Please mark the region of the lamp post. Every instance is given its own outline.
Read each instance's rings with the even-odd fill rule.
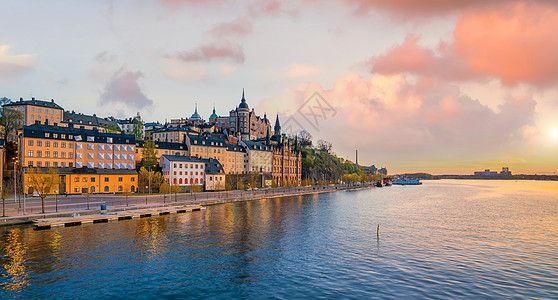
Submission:
[[[146,206],[148,204],[147,195],[146,193],[146,199],[145,197],[146,201]],[[149,186],[144,187],[147,189],[148,187]]]
[[[23,188],[22,186],[23,194],[23,213],[25,216],[26,212],[26,195],[25,191],[26,187],[26,180],[25,167],[22,166],[23,172]]]
[[[55,202],[56,212],[58,212],[58,209],[57,196],[58,191],[56,190],[54,191],[55,195]]]
[[[16,172],[16,164],[18,161],[14,156],[14,161],[13,165],[14,171],[14,203],[18,202],[17,201],[17,182],[16,177],[17,179]]]

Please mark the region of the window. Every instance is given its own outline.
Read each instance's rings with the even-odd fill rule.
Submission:
[[[42,167],[42,162],[41,161],[37,161],[37,167]]]
[[[33,161],[28,161],[28,165],[29,167],[33,167]]]
[[[37,110],[39,112],[41,112],[42,108],[38,107]]]
[[[63,167],[65,167],[65,162],[61,162],[61,167],[65,168]]]
[[[123,191],[123,187],[120,185],[118,188],[119,193],[120,192]]]
[[[90,180],[90,182],[95,182],[95,177],[91,177]]]
[[[53,151],[53,156],[54,158],[58,158],[58,151]]]
[[[45,162],[45,167],[50,167],[50,162],[48,161]]]
[[[79,193],[80,191],[79,187],[76,186],[74,189],[74,192]]]
[[[134,182],[135,181],[135,177],[131,177],[131,181]]]
[[[33,146],[33,140],[29,140],[28,143],[29,146]]]
[[[123,177],[118,177],[118,181],[121,182],[123,181]]]
[[[88,168],[94,168],[94,163],[92,162],[88,162]]]
[[[68,158],[73,159],[74,153],[73,152],[69,152],[68,154]]]
[[[46,147],[50,147],[50,141],[45,141],[45,145]]]
[[[74,144],[70,142],[69,145],[68,143],[69,148],[73,149],[74,148]]]
[[[40,141],[37,141],[37,146],[40,146],[38,147],[42,146],[42,141],[38,140]]]
[[[38,150],[37,153],[37,157],[42,157],[42,151]]]
[[[66,148],[66,142],[61,142],[61,148]]]
[[[87,182],[87,177],[83,177],[82,180],[82,182]]]
[[[107,186],[105,186],[104,189],[105,192],[109,192],[109,187]]]
[[[53,167],[58,167],[58,162],[53,162]]]
[[[88,159],[93,159],[94,157],[94,153],[88,153]]]
[[[94,150],[94,144],[88,144],[88,149],[90,150]]]
[[[106,182],[109,182],[109,177],[104,177],[104,181]]]
[[[29,150],[28,152],[28,156],[31,157],[33,157],[33,150]]]
[[[66,158],[66,152],[61,152],[61,158]]]
[[[58,147],[58,142],[54,141],[53,143],[53,147]]]

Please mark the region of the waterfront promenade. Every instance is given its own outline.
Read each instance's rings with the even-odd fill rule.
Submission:
[[[29,223],[34,219],[70,216],[75,213],[84,214],[99,213],[102,205],[106,206],[107,211],[117,211],[180,204],[192,204],[209,205],[222,203],[280,197],[285,196],[327,192],[338,190],[368,187],[373,185],[353,185],[340,184],[336,185],[318,185],[306,187],[283,187],[268,189],[212,192],[188,193],[169,194],[133,195],[128,196],[116,194],[94,194],[89,197],[81,195],[68,195],[48,196],[45,200],[45,214],[41,214],[41,199],[37,197],[27,197],[25,201],[25,214],[23,208],[23,203],[15,202],[13,197],[6,199],[5,206],[6,217],[0,218],[0,226]]]

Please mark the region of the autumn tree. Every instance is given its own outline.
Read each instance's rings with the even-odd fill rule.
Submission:
[[[149,171],[145,168],[141,166],[138,176],[138,183],[141,188],[146,192],[145,187],[151,187],[152,190],[156,190],[158,191],[160,186],[164,181],[164,179],[161,172]]]
[[[54,168],[49,168],[47,172],[43,172],[37,168],[30,168],[27,172],[27,179],[28,185],[38,192],[41,199],[42,209],[42,213],[45,213],[45,199],[50,192],[55,190],[58,184],[58,180],[59,178],[58,174],[58,170]]]
[[[175,203],[177,200],[177,193],[180,192],[181,192],[182,188],[178,185],[177,184],[173,184],[171,187],[171,192],[175,194]]]
[[[155,142],[153,141],[146,141],[142,150],[142,166],[149,170],[153,170],[156,169],[158,161],[156,156],[155,149]]]

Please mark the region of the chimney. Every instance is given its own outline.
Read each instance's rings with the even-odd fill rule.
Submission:
[[[35,100],[35,97],[32,97],[32,100]]]
[[[54,99],[51,99],[51,102],[54,103]]]

